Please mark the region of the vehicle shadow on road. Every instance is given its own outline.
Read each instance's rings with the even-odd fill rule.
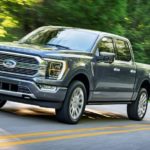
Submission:
[[[24,122],[26,118],[29,121],[36,122],[36,121],[40,122],[39,121],[44,123],[45,122],[54,122],[52,123],[56,122],[55,114],[55,110],[54,109],[40,108],[41,107],[34,108],[36,107],[17,108],[13,107],[15,108],[4,108],[0,110],[0,113],[1,115],[4,114],[4,116],[13,118],[12,117],[12,116],[16,119],[17,116],[18,121],[23,119],[24,119]],[[118,121],[126,121],[128,120],[127,116],[121,115],[122,114],[117,114],[110,112],[106,112],[93,110],[89,110],[87,109],[83,115],[80,123],[86,122],[90,123],[91,122],[95,122],[101,121],[101,122]]]

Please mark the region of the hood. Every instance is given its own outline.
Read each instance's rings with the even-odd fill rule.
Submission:
[[[78,58],[82,57],[84,58],[85,54],[88,58],[89,57],[93,54],[84,52],[80,52],[73,50],[64,50],[53,48],[46,47],[42,46],[32,45],[26,44],[22,44],[11,42],[1,42],[0,45],[0,51],[5,51],[9,52],[18,53],[29,55],[38,56],[44,58],[48,58],[69,57],[80,57]]]

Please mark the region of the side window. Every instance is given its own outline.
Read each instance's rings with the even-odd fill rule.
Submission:
[[[128,43],[124,41],[120,40],[116,40],[117,54],[117,60],[126,61],[130,61],[131,59],[131,55]]]
[[[98,46],[99,53],[102,52],[107,52],[114,53],[114,46],[112,38],[104,37],[101,41]]]

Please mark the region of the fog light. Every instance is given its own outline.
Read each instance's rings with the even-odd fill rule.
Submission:
[[[42,91],[46,91],[55,92],[57,91],[57,87],[55,86],[51,86],[43,84],[40,84],[39,87]]]

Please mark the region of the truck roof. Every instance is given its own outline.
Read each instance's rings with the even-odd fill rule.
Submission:
[[[44,26],[47,27],[56,28],[60,29],[58,28],[63,29],[76,29],[82,31],[89,32],[97,34],[101,36],[110,36],[116,38],[118,38],[123,40],[130,41],[128,39],[122,36],[121,36],[114,34],[106,32],[99,31],[87,29],[73,27],[59,26]]]

